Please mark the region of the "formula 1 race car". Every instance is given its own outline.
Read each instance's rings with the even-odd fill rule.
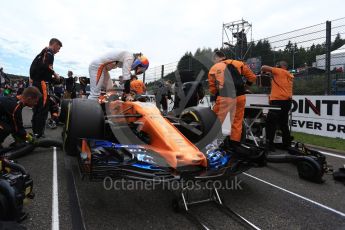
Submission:
[[[198,179],[207,179],[235,175],[253,166],[254,161],[258,162],[264,158],[264,149],[253,147],[252,151],[256,151],[258,157],[250,160],[241,158],[236,152],[226,151],[217,145],[216,140],[221,134],[221,125],[215,114],[210,108],[200,107],[193,107],[185,109],[179,117],[163,116],[154,104],[146,101],[148,97],[140,96],[133,101],[123,101],[110,95],[101,103],[92,100],[82,99],[74,99],[65,104],[62,110],[66,119],[63,134],[63,142],[64,150],[67,154],[79,156],[80,168],[83,173],[88,175],[92,178],[103,178],[107,176],[149,180],[171,180],[187,178]]]
[[[265,149],[252,146],[243,146],[242,151],[252,152],[255,157],[247,158],[234,151],[224,149],[217,139],[221,136],[221,125],[215,114],[210,108],[200,107],[191,107],[184,110],[179,117],[163,116],[156,106],[152,102],[147,102],[147,98],[141,96],[132,101],[123,101],[110,96],[101,103],[93,100],[83,99],[73,99],[62,104],[62,112],[65,117],[65,125],[63,133],[63,145],[65,153],[78,157],[79,168],[82,175],[92,180],[99,180],[109,177],[116,179],[144,180],[156,183],[168,183],[173,181],[181,183],[181,193],[172,201],[173,210],[183,212],[204,229],[208,229],[190,210],[191,206],[197,203],[215,202],[223,210],[227,210],[242,224],[251,228],[247,220],[228,208],[223,204],[217,189],[214,185],[209,188],[209,198],[197,201],[189,199],[189,190],[186,182],[224,182],[254,166],[265,164]]]
[[[185,214],[202,229],[209,229],[206,224],[190,211],[193,205],[208,202],[214,202],[225,214],[235,218],[238,222],[250,229],[256,229],[245,219],[224,204],[215,186],[209,189],[208,197],[197,200],[191,198],[189,188],[184,186],[186,181],[193,181],[222,182],[256,166],[264,166],[267,161],[279,163],[284,162],[302,162],[298,165],[300,176],[309,179],[321,179],[323,174],[306,164],[315,161],[309,156],[299,156],[286,160],[286,156],[267,157],[266,149],[255,145],[246,144],[234,149],[225,148],[218,140],[222,137],[220,121],[212,110],[206,107],[190,107],[182,111],[178,117],[170,116],[163,116],[153,103],[147,102],[147,98],[142,96],[133,101],[123,101],[110,95],[100,103],[94,100],[82,99],[74,99],[63,103],[62,111],[65,117],[65,125],[63,133],[63,145],[65,153],[78,157],[79,168],[82,175],[92,180],[98,180],[106,178],[140,180],[159,182],[166,182],[177,181],[182,183],[180,195],[173,200],[172,205],[174,210]],[[295,149],[296,155],[301,155],[297,145]]]

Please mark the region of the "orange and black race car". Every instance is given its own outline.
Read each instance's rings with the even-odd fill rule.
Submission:
[[[65,127],[63,133],[63,139],[64,151],[68,154],[78,156],[82,172],[94,178],[102,178],[109,176],[149,180],[169,180],[180,179],[185,177],[201,179],[206,178],[215,178],[237,174],[252,166],[252,162],[238,158],[234,152],[221,150],[215,140],[221,135],[221,125],[215,114],[210,108],[200,107],[191,107],[184,110],[179,117],[167,116],[162,116],[158,108],[152,103],[146,101],[148,97],[140,96],[133,101],[123,101],[110,94],[102,99],[102,103],[93,100],[83,99],[75,99],[62,104],[65,121]]]
[[[240,215],[224,205],[214,182],[222,182],[256,165],[265,165],[267,161],[279,163],[285,162],[300,163],[298,166],[299,174],[308,179],[317,179],[316,183],[322,178],[323,172],[318,162],[314,159],[313,153],[306,153],[303,157],[297,146],[292,154],[297,154],[268,157],[264,148],[249,145],[245,145],[240,149],[233,150],[224,148],[216,141],[221,135],[221,125],[215,114],[210,108],[202,107],[193,107],[187,108],[177,117],[163,115],[153,103],[146,102],[147,98],[142,96],[133,101],[123,101],[110,95],[103,98],[102,103],[94,100],[82,99],[74,99],[63,103],[62,114],[65,118],[65,127],[63,133],[63,146],[66,153],[78,157],[79,167],[83,176],[87,176],[91,179],[120,178],[151,181],[155,183],[177,181],[181,184],[180,193],[172,202],[174,211],[183,212],[202,229],[209,229],[206,224],[190,211],[191,205],[214,201],[215,205],[249,229],[258,229]],[[212,185],[208,189],[208,198],[196,200],[190,198],[188,184],[184,182],[204,182]],[[244,157],[238,150],[253,152],[254,158]]]
[[[199,226],[204,229],[208,229],[198,218],[188,211],[192,204],[204,202],[214,202],[224,208],[216,187],[211,185],[209,189],[209,198],[197,202],[189,200],[187,182],[214,182],[215,180],[224,181],[228,178],[244,171],[253,166],[253,161],[246,159],[242,159],[231,151],[226,151],[218,146],[216,139],[221,133],[221,125],[215,114],[210,108],[200,107],[191,107],[184,110],[178,117],[170,116],[163,116],[155,104],[148,102],[146,96],[139,96],[133,101],[123,101],[110,95],[102,99],[101,103],[95,100],[83,99],[74,99],[62,104],[62,115],[65,119],[65,127],[63,133],[63,146],[66,153],[78,157],[79,167],[82,175],[94,180],[108,178],[152,181],[157,183],[177,181],[180,185],[181,194],[172,201],[174,211],[183,211]],[[239,215],[231,211],[246,226],[250,227],[246,220]],[[262,154],[261,160],[264,161],[264,150],[260,150]]]
[[[98,101],[83,99],[75,99],[62,102],[62,115],[65,121],[65,127],[63,133],[63,142],[64,150],[67,154],[78,156],[82,172],[93,178],[103,178],[108,176],[150,180],[156,180],[203,179],[210,179],[229,178],[257,165],[264,166],[266,162],[275,163],[296,163],[299,176],[304,179],[319,183],[323,182],[322,178],[327,169],[327,163],[324,156],[318,152],[310,150],[306,147],[300,148],[298,144],[294,147],[289,148],[288,154],[267,154],[265,148],[246,143],[234,149],[223,148],[222,141],[221,125],[215,113],[209,107],[190,107],[183,110],[179,116],[163,116],[157,107],[149,101],[147,96],[140,96],[132,101],[123,101],[113,92],[108,92]]]

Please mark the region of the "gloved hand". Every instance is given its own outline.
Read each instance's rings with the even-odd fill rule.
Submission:
[[[35,142],[35,138],[33,134],[29,133],[27,133],[25,138],[26,142],[30,143],[34,143]]]

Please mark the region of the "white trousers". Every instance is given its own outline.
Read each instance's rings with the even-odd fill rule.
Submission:
[[[112,89],[113,86],[112,81],[110,77],[109,71],[106,69],[104,65],[99,65],[93,64],[91,63],[89,67],[90,85],[90,94],[88,98],[89,99],[97,100],[100,95],[102,89],[109,90],[107,89]]]

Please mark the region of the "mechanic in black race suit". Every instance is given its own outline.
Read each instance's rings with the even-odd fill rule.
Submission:
[[[1,144],[9,134],[12,134],[16,140],[29,140],[33,138],[28,134],[26,132],[23,126],[22,115],[22,108],[26,106],[31,107],[35,106],[38,102],[42,95],[39,90],[35,87],[29,87],[24,90],[22,94],[16,97],[0,96],[0,147],[2,148]]]
[[[76,84],[74,76],[73,78],[73,73],[72,71],[68,71],[68,79],[67,77],[65,81],[66,89],[66,95],[69,95],[65,98],[69,98],[72,99],[76,98]]]
[[[45,48],[36,56],[31,65],[30,70],[30,77],[34,83],[32,85],[38,88],[42,94],[42,96],[39,101],[37,105],[33,108],[32,127],[34,135],[39,138],[44,135],[44,131],[46,122],[48,116],[49,108],[48,92],[49,88],[46,84],[50,84],[53,77],[59,78],[59,76],[53,69],[54,55],[59,52],[59,51],[62,46],[62,42],[55,38],[52,38],[49,43],[49,46]]]

